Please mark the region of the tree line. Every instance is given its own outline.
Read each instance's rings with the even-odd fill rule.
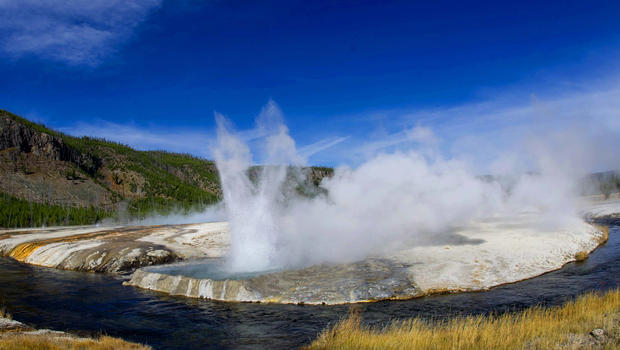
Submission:
[[[17,198],[3,193],[0,197],[0,227],[10,228],[27,227],[55,226],[62,225],[84,225],[97,223],[104,218],[112,215],[112,213],[93,207],[76,207],[46,204],[33,202]]]

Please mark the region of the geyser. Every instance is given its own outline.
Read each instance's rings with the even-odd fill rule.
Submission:
[[[304,159],[300,156],[276,105],[271,101],[262,111],[253,130],[237,132],[223,116],[216,115],[218,130],[213,152],[221,178],[231,246],[225,259],[193,262],[187,264],[138,269],[127,284],[171,294],[228,301],[252,301],[286,303],[332,304],[415,297],[439,291],[473,291],[530,278],[560,268],[580,254],[588,254],[606,239],[605,233],[584,221],[577,213],[580,205],[587,211],[588,205],[579,202],[577,181],[592,168],[585,166],[589,157],[576,157],[573,148],[596,144],[567,135],[563,130],[545,130],[539,138],[528,133],[528,141],[514,152],[505,152],[496,176],[484,176],[465,159],[444,157],[438,148],[439,141],[429,128],[417,127],[404,133],[415,140],[416,148],[376,154],[355,168],[337,167],[332,177],[323,179],[318,190],[311,192],[298,188],[304,184]],[[510,163],[528,165],[525,170]]]
[[[249,175],[252,158],[249,148],[240,138],[231,132],[223,116],[216,114],[217,126],[217,146],[214,150],[215,159],[220,176],[232,237],[229,267],[232,271],[256,271],[277,268],[277,248],[281,234],[280,222],[278,217],[282,215],[281,210],[284,195],[282,186],[286,178],[288,165],[301,165],[305,162],[295,152],[295,144],[281,118],[281,113],[275,103],[270,102],[263,110],[257,119],[257,130],[265,136],[265,150],[266,158],[262,160],[269,165],[258,168],[255,179],[251,179]]]
[[[291,178],[303,179],[301,168],[306,162],[297,152],[295,144],[282,120],[281,111],[270,101],[256,120],[256,128],[250,132],[235,132],[230,122],[220,115],[216,115],[218,128],[217,139],[213,152],[221,178],[232,243],[228,264],[230,271],[252,271],[300,268],[323,263],[351,263],[371,257],[380,257],[403,247],[450,241],[456,229],[480,220],[515,215],[525,212],[537,214],[530,220],[530,227],[544,228],[544,232],[558,232],[578,222],[576,182],[586,171],[564,143],[580,141],[561,137],[562,131],[545,131],[526,147],[521,147],[514,154],[528,165],[528,171],[508,165],[505,159],[514,159],[504,154],[501,176],[481,176],[465,159],[445,158],[437,148],[437,139],[428,128],[417,127],[405,133],[417,142],[418,148],[377,154],[355,168],[337,167],[333,177],[324,179],[320,184],[324,194],[311,198],[298,195],[294,186],[290,186]],[[258,158],[254,159],[247,139],[258,145]],[[256,161],[264,166],[252,168]]]

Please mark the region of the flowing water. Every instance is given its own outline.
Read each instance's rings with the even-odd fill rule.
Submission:
[[[326,326],[347,315],[350,306],[312,306],[265,304],[229,303],[170,296],[123,286],[119,277],[49,269],[22,264],[8,258],[0,258],[0,303],[4,303],[15,319],[39,328],[74,331],[80,334],[92,335],[102,333],[148,344],[157,349],[247,348],[289,349],[308,343]],[[562,269],[527,281],[501,286],[485,292],[430,296],[406,301],[389,301],[357,305],[368,324],[383,324],[389,320],[414,316],[444,318],[460,315],[518,310],[535,304],[556,305],[587,291],[611,289],[620,286],[620,226],[614,226],[610,231],[609,242],[597,249],[585,262],[568,264]]]

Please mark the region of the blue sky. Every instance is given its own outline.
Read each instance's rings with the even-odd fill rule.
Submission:
[[[487,150],[500,149],[515,140],[522,131],[546,123],[549,127],[575,122],[601,122],[608,129],[620,131],[620,92],[617,80],[620,60],[620,3],[616,1],[511,2],[403,1],[164,1],[160,0],[128,1],[81,0],[70,1],[0,0],[0,107],[72,134],[106,137],[142,149],[164,149],[210,157],[208,145],[214,134],[214,111],[227,115],[241,130],[252,128],[254,118],[271,99],[280,107],[297,145],[311,164],[357,164],[375,153],[416,146],[415,130],[432,130],[434,140],[447,157],[473,155],[482,147]],[[474,161],[481,164],[498,155],[487,151]]]

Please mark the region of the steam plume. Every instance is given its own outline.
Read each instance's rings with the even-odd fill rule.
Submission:
[[[578,219],[577,180],[589,170],[584,163],[599,150],[573,130],[533,132],[518,147],[518,152],[504,152],[502,159],[495,162],[498,172],[495,176],[480,176],[466,160],[443,157],[437,149],[437,138],[429,128],[417,127],[404,134],[416,140],[419,148],[378,154],[355,168],[337,167],[333,177],[324,179],[321,184],[326,194],[310,198],[297,195],[289,185],[291,169],[297,169],[292,178],[303,176],[299,168],[306,162],[297,152],[295,144],[282,120],[281,112],[274,102],[269,102],[257,119],[256,129],[264,136],[260,157],[264,166],[251,178],[253,159],[250,149],[223,116],[217,115],[217,144],[213,151],[222,182],[225,204],[232,234],[231,269],[239,271],[250,271],[305,266],[316,263],[353,261],[395,249],[402,246],[449,236],[454,227],[467,225],[477,220],[535,211],[537,219],[532,224],[559,227],[572,224]],[[570,145],[579,145],[579,152]],[[525,162],[529,171],[522,170]]]

